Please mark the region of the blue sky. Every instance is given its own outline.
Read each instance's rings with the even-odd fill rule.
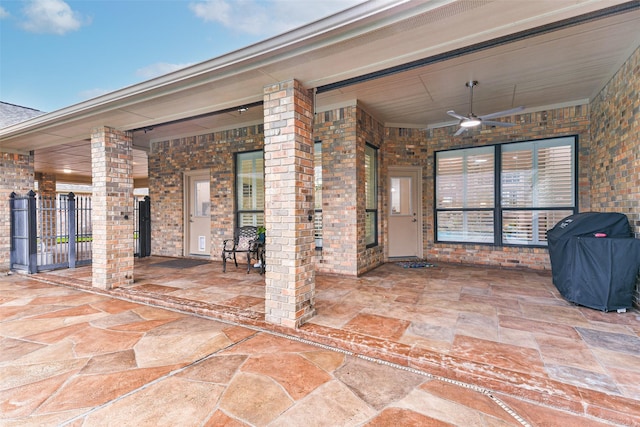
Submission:
[[[362,2],[361,0],[59,0],[0,0],[0,101],[50,112],[157,76],[196,63],[239,49]]]

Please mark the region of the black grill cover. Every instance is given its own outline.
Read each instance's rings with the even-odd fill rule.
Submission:
[[[634,239],[627,217],[619,213],[603,213],[587,212],[566,217],[547,232],[547,238],[553,278],[553,282],[564,298],[571,302],[591,308],[607,311],[632,307],[633,295],[640,266],[640,240]]]

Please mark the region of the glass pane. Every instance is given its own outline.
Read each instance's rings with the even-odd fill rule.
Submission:
[[[194,182],[194,188],[195,192],[194,203],[195,203],[194,210],[194,216],[203,217],[210,216],[210,185],[209,180],[200,180]]]
[[[320,249],[323,246],[322,235],[323,230],[322,227],[322,153],[322,142],[314,142],[314,204],[315,208],[314,217],[314,232],[315,246]]]
[[[367,246],[377,244],[377,210],[378,206],[377,193],[378,189],[377,184],[377,150],[367,144],[365,147],[365,204],[366,208],[365,219],[365,242]]]
[[[238,226],[259,226],[264,225],[264,213],[259,213],[243,212],[238,214],[239,222]]]
[[[501,181],[502,185],[502,207],[561,207],[574,205],[574,138],[559,138],[553,139],[503,145]]]
[[[493,224],[493,211],[447,211],[437,213],[438,228],[437,233],[437,240],[442,241],[490,243],[494,242]]]
[[[367,145],[365,148],[365,183],[366,209],[377,209],[377,168],[376,149]]]
[[[261,150],[257,152],[243,153],[237,154],[237,202],[238,210],[264,210],[264,174],[263,155]]]
[[[314,232],[315,246],[319,248],[323,246],[322,235],[322,211],[316,211],[314,217]]]
[[[502,171],[501,175],[502,191],[502,207],[533,207],[533,150],[526,150],[503,152],[502,157]]]
[[[377,220],[376,212],[366,212],[365,221],[365,245],[372,245],[376,243],[376,233],[377,223],[376,218]]]
[[[438,155],[437,164],[436,188],[437,200],[437,208],[461,208],[464,206],[463,169],[463,158],[461,154],[460,156],[440,159]]]
[[[395,178],[391,178],[391,215],[412,215],[411,196],[411,186],[412,180],[408,177],[399,177]]]
[[[537,206],[544,207],[551,207],[572,206],[574,193],[573,188],[572,146],[561,146],[542,148],[538,149],[538,167]]]
[[[503,243],[510,244],[522,244],[520,245],[532,244],[533,229],[533,215],[532,211],[505,211],[503,214],[503,225],[502,229],[503,237]]]
[[[568,216],[575,214],[572,210],[551,210],[549,211],[540,211],[538,214],[538,221],[539,225],[538,236],[538,240],[539,244],[547,244],[546,234],[548,230],[552,229],[555,225]]]
[[[573,214],[573,210],[554,210],[532,211],[521,210],[517,211],[505,211],[503,214],[503,227],[502,225],[503,241],[506,244],[529,245],[547,245],[546,232],[553,227],[564,218]]]
[[[437,208],[449,209],[454,208],[493,208],[494,202],[494,147],[480,147],[478,148],[438,152],[436,156],[436,200]]]
[[[316,142],[314,145],[314,202],[316,210],[322,209],[322,146],[320,142]]]

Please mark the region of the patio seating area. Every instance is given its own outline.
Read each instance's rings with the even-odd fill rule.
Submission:
[[[390,262],[358,278],[327,275],[316,275],[316,316],[297,331],[264,323],[264,276],[232,266],[223,274],[221,262],[196,263],[187,269],[167,266],[167,258],[151,257],[136,261],[134,285],[108,291],[111,296],[223,320],[264,331],[278,332],[356,354],[419,370],[433,375],[483,388],[498,396],[515,410],[525,401],[581,415],[588,419],[627,425],[640,425],[640,315],[636,309],[623,313],[606,313],[574,305],[563,300],[551,281],[551,273],[442,264],[421,268],[407,268]],[[90,288],[91,267],[38,273],[31,278],[101,293]]]

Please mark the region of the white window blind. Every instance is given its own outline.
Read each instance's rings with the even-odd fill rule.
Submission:
[[[437,208],[443,210],[437,213],[437,238],[441,241],[478,242],[491,243],[494,239],[494,215],[493,210],[473,210],[477,209],[494,209],[494,183],[495,179],[494,168],[494,147],[480,147],[475,148],[442,152],[436,153],[436,199]]]
[[[437,166],[436,187],[437,207],[444,209],[473,208],[492,208],[494,204],[494,147],[481,147],[471,149],[457,150],[437,153]]]
[[[316,248],[321,248],[323,245],[323,232],[322,209],[322,142],[315,142],[314,145],[314,218],[314,236]]]
[[[367,246],[375,246],[377,243],[377,207],[378,203],[377,194],[378,190],[377,177],[377,149],[367,144],[365,147],[364,165],[365,173],[365,224],[365,242]]]
[[[254,151],[256,152],[238,153],[237,158],[236,175],[237,193],[238,226],[257,225],[264,225],[264,174],[263,151]]]
[[[573,136],[543,140],[436,152],[436,216],[437,226],[436,235],[438,241],[502,243],[521,245],[546,245],[546,232],[562,219],[576,212],[575,182],[576,141]],[[494,170],[494,156],[500,151],[500,170]],[[499,177],[500,194],[496,194],[495,177]],[[494,230],[502,230],[501,234],[494,236]]]
[[[504,209],[502,216],[502,237],[504,243],[524,245],[546,245],[546,230],[550,229],[563,218],[573,213],[575,191],[574,186],[574,138],[558,138],[554,139],[502,145],[501,196],[501,204]],[[563,207],[567,210],[554,210]]]

